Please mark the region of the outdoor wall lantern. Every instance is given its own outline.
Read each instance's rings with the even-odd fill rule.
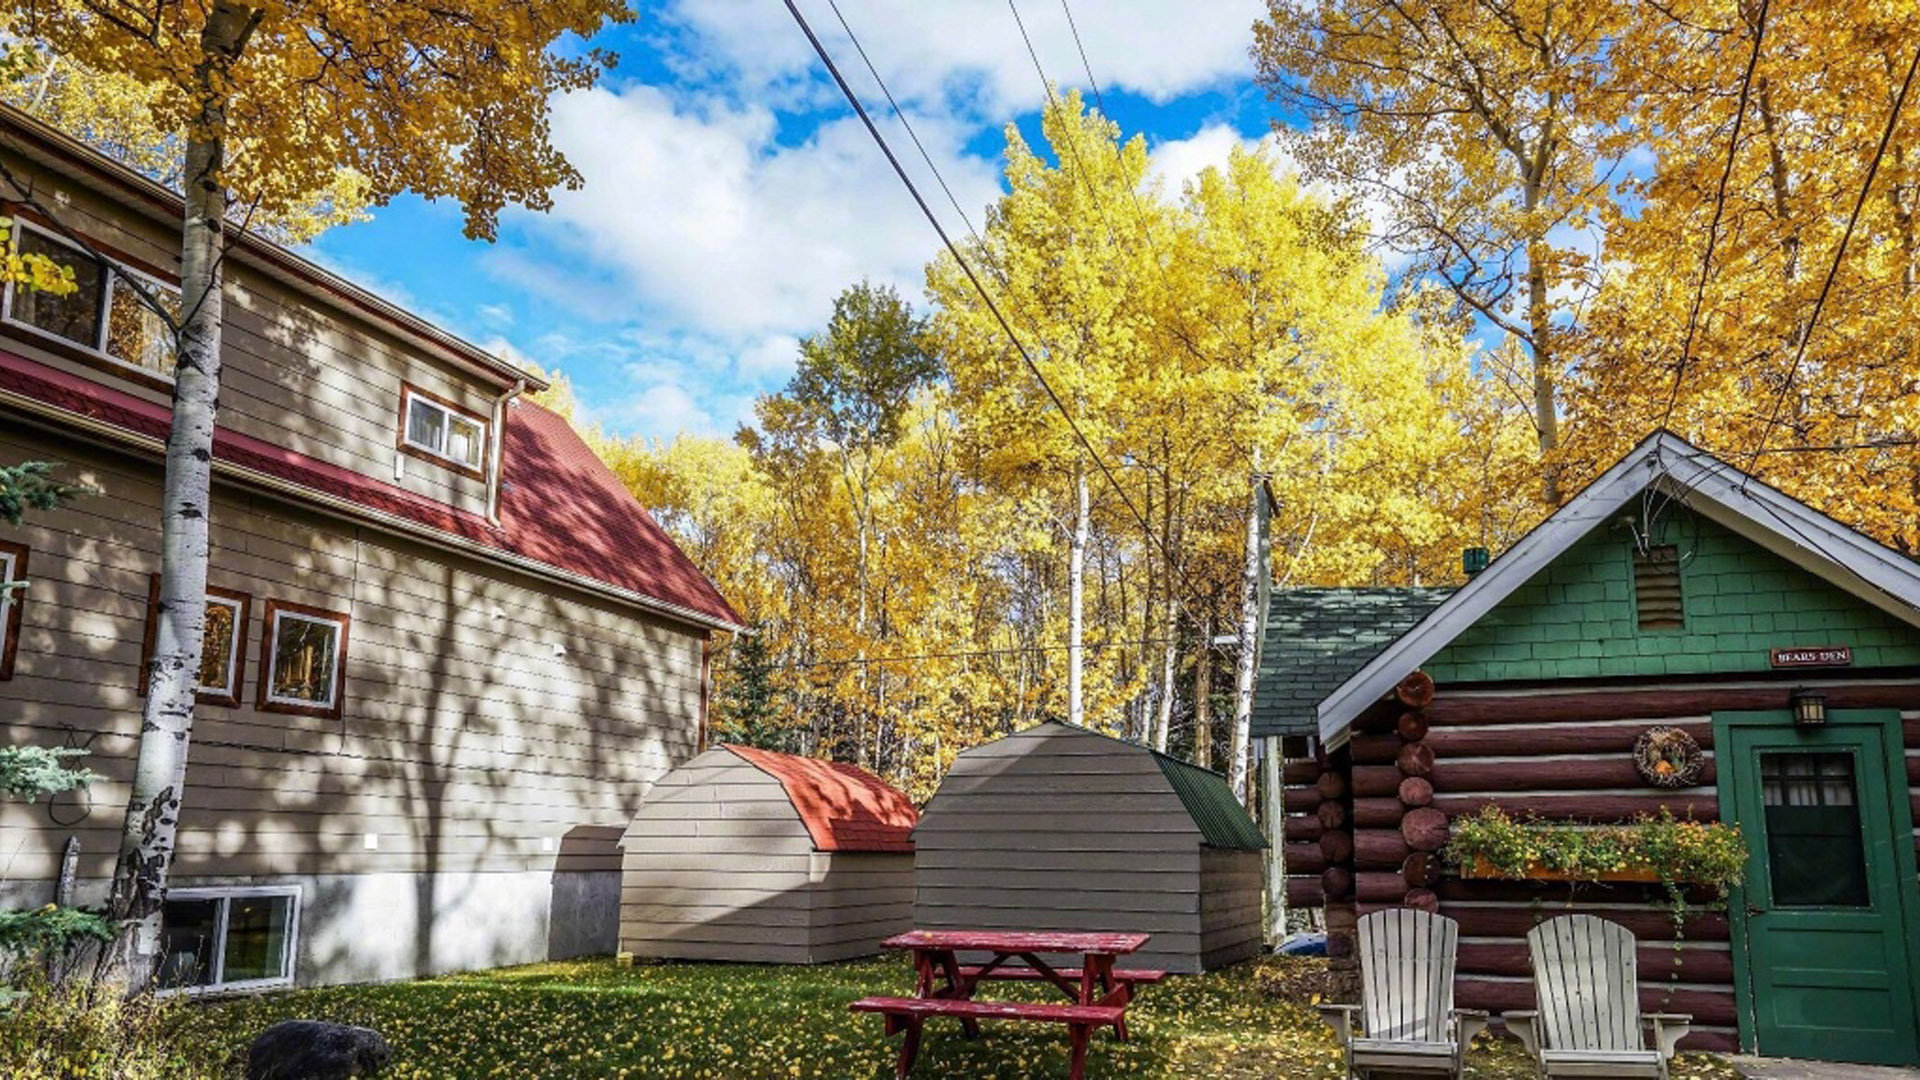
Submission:
[[[1826,722],[1826,701],[1824,695],[1816,691],[1802,688],[1793,691],[1790,699],[1796,725],[1802,728],[1822,727]]]

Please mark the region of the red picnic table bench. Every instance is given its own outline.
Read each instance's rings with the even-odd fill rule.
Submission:
[[[1138,951],[1150,938],[1144,933],[1103,933],[915,930],[886,940],[884,948],[913,951],[916,976],[916,997],[867,997],[851,1004],[852,1011],[883,1014],[888,1037],[905,1031],[895,1077],[907,1078],[917,1056],[924,1020],[935,1015],[958,1019],[968,1038],[978,1036],[980,1019],[1059,1023],[1068,1026],[1072,1050],[1071,1079],[1083,1080],[1089,1039],[1094,1030],[1111,1026],[1120,1040],[1126,1039],[1125,1013],[1137,986],[1162,981],[1165,971],[1116,969],[1115,958]],[[1069,998],[1069,1004],[974,999],[980,983],[993,980],[1049,982]],[[1078,957],[1078,967],[1049,965],[1042,955]],[[991,958],[983,964],[961,964],[958,953],[987,953]]]

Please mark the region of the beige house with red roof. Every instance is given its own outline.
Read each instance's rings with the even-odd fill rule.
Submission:
[[[615,949],[620,891],[619,838],[652,781],[700,752],[706,714],[708,640],[741,619],[561,418],[527,399],[541,381],[286,251],[249,235],[226,260],[226,324],[213,508],[207,649],[166,925],[164,978],[174,986],[219,989],[387,978]],[[0,110],[0,161],[33,186],[34,206],[6,205],[17,245],[74,268],[77,290],[64,296],[8,288],[0,296],[0,461],[50,460],[100,493],[0,532],[0,579],[30,583],[0,603],[0,714],[8,742],[85,747],[102,782],[46,804],[0,804],[0,907],[50,900],[71,842],[76,901],[105,897],[139,725],[158,545],[161,457],[171,390],[169,341],[133,299],[132,282],[168,296],[177,284],[179,201],[170,193],[19,113]]]
[[[620,946],[622,953],[645,958],[774,963],[819,963],[877,953],[884,939],[912,928],[915,876],[912,831],[919,817],[906,795],[857,767],[727,744],[701,754],[656,783],[626,832]]]

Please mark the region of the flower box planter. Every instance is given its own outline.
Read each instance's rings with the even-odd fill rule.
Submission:
[[[1617,883],[1659,884],[1663,882],[1657,871],[1645,865],[1632,865],[1591,876],[1583,876],[1537,864],[1530,865],[1520,878],[1513,878],[1502,872],[1484,857],[1477,856],[1469,863],[1461,867],[1460,876],[1468,879],[1523,880],[1558,882]]]

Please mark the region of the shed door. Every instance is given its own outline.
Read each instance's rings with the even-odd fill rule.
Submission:
[[[1897,711],[1835,711],[1824,728],[1797,730],[1787,712],[1716,715],[1716,753],[1721,801],[1742,828],[1749,850],[1745,888],[1732,900],[1733,932],[1743,1047],[1766,1055],[1890,1064],[1920,1064],[1920,1016],[1916,1016],[1915,941],[1920,940],[1911,827]]]

